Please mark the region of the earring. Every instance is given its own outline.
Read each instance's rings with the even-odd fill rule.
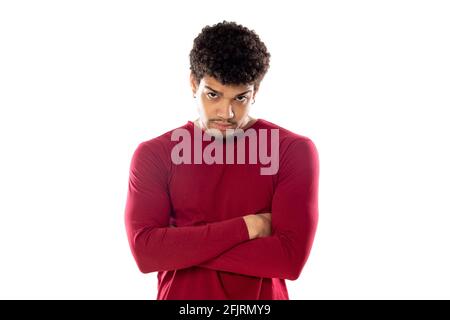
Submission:
[[[255,102],[255,99],[253,99],[252,104],[256,103]]]

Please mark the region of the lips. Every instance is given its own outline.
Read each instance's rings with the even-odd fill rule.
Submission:
[[[228,129],[233,128],[233,125],[229,123],[222,123],[218,122],[214,122],[212,123],[214,127],[220,130],[224,130]]]

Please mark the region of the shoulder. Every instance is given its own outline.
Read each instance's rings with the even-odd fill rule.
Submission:
[[[319,155],[316,145],[310,137],[285,128],[263,119],[260,123],[260,128],[271,129],[277,129],[279,136],[279,170],[277,175],[278,179],[278,183],[292,183],[290,182],[301,183],[315,181],[318,179],[319,171]]]
[[[148,162],[148,161],[161,163],[166,166],[170,166],[170,156],[171,150],[175,142],[171,138],[174,131],[181,130],[188,130],[190,125],[189,121],[187,124],[178,127],[165,132],[157,136],[147,140],[138,143],[134,150],[133,157],[133,161],[137,161],[136,160]]]
[[[157,136],[147,140],[141,142],[137,144],[136,151],[142,153],[165,153],[173,147],[174,142],[171,138],[174,132],[184,130],[188,131],[191,125],[190,121],[184,125],[178,127],[165,132]]]
[[[271,122],[264,119],[259,119],[258,123],[260,129],[276,130],[278,131],[279,141],[279,146],[280,156],[282,157],[288,154],[297,153],[317,153],[317,149],[315,144],[311,138],[289,129],[283,127]]]

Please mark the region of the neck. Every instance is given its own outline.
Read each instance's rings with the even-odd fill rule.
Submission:
[[[255,123],[257,119],[253,118],[249,116],[248,115],[247,123],[241,128],[245,130],[246,129]]]

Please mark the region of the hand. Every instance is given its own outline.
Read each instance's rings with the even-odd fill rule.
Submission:
[[[246,223],[250,239],[266,237],[271,235],[271,213],[262,213],[260,214],[255,214],[247,215],[243,217]]]

